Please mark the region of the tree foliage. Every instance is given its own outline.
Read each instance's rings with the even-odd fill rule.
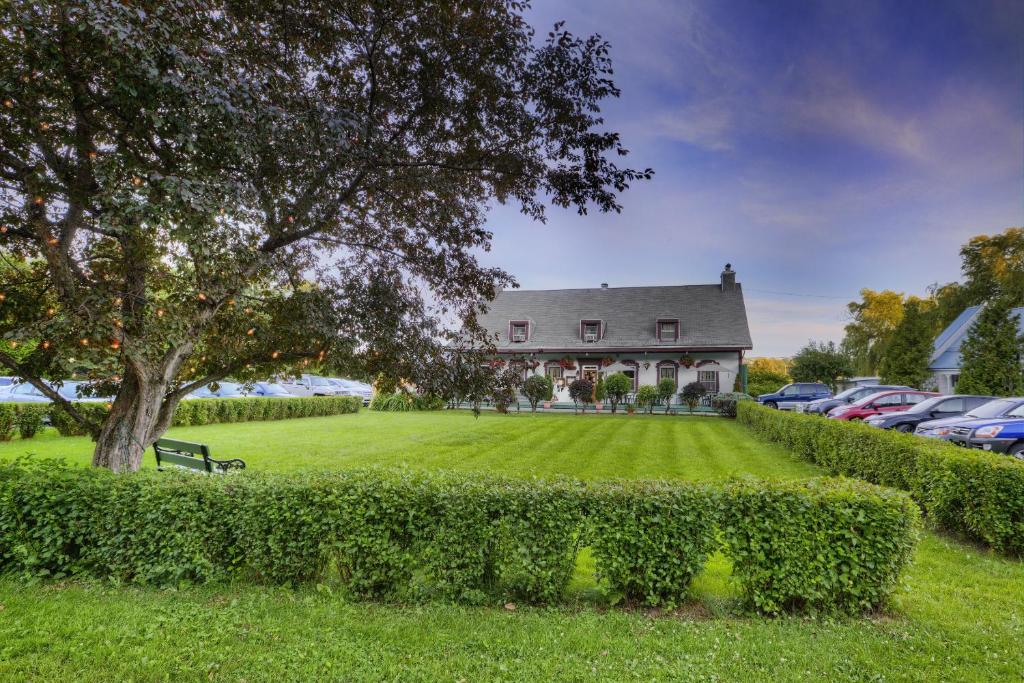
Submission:
[[[664,403],[666,415],[669,411],[672,397],[676,394],[677,384],[675,379],[665,378],[660,380],[656,386],[657,397],[658,401]]]
[[[883,384],[903,385],[920,388],[930,377],[929,363],[933,347],[933,326],[920,301],[912,299],[906,302],[904,314],[901,321],[895,330],[880,364],[880,379]]]
[[[653,409],[658,400],[658,391],[655,386],[648,385],[644,385],[639,387],[636,398],[638,407],[647,409],[648,414],[653,413]]]
[[[612,413],[616,412],[618,404],[624,402],[627,396],[632,390],[632,380],[621,372],[617,372],[608,376],[605,382],[605,390],[609,401],[611,405]]]
[[[522,392],[530,404],[531,408],[531,412],[536,412],[537,404],[543,401],[551,400],[553,389],[553,384],[551,378],[545,375],[538,375],[534,374],[527,378],[523,383]]]
[[[986,304],[969,330],[961,346],[962,366],[956,389],[958,393],[967,393],[1002,396],[1024,395],[1024,370],[1021,365],[1024,360],[1024,335],[1020,334],[1020,316],[1013,314],[1014,303],[1007,297],[999,297]]]
[[[879,365],[894,331],[903,318],[905,298],[903,294],[890,290],[877,291],[865,288],[861,290],[861,300],[846,305],[852,320],[845,327],[846,336],[843,342],[843,348],[853,364],[853,372],[868,376],[877,374]]]
[[[474,331],[476,306],[512,280],[506,272],[480,265],[474,255],[490,246],[484,208],[494,201],[515,203],[529,218],[544,219],[545,205],[616,212],[618,194],[651,171],[619,167],[614,159],[626,154],[617,134],[604,129],[599,104],[620,94],[611,79],[610,47],[599,36],[577,37],[559,26],[537,41],[518,0],[377,3],[369,0],[297,0],[292,3],[70,0],[14,0],[0,4],[0,252],[18,271],[3,282],[0,337],[34,350],[24,358],[0,348],[0,363],[62,401],[40,381],[81,373],[117,395],[107,420],[90,426],[98,440],[93,464],[120,470],[137,469],[145,448],[165,430],[179,400],[193,389],[231,374],[242,380],[276,372],[299,372],[325,362],[367,378],[381,372],[420,385],[436,370],[434,347],[445,338],[439,320],[463,320]]]
[[[843,350],[837,347],[834,342],[818,342],[810,341],[794,356],[790,374],[795,382],[825,382],[835,391],[838,379],[851,376],[854,372],[851,360]]]
[[[591,381],[584,378],[579,378],[570,383],[569,390],[570,397],[574,403],[574,411],[578,411],[582,407],[584,413],[586,405],[592,398],[594,389],[594,385]]]
[[[680,397],[687,405],[691,414],[701,399],[707,392],[703,384],[699,382],[690,382],[684,386],[680,393]]]

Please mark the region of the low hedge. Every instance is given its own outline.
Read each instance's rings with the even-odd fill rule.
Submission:
[[[292,398],[249,398],[193,399],[182,401],[175,411],[173,426],[186,426],[238,422],[265,421],[306,417],[326,416],[359,412],[362,403],[359,397],[296,397]],[[16,426],[22,438],[31,438],[43,424],[46,417],[62,436],[82,436],[89,432],[57,404],[0,403],[0,441],[12,439]],[[95,402],[77,402],[74,407],[82,414],[93,417],[100,422],[108,410],[107,404]]]
[[[374,395],[368,406],[369,410],[385,412],[404,412],[441,410],[445,408],[445,401],[439,397],[432,395],[418,395],[405,392],[396,392],[392,393],[379,393]]]
[[[1005,554],[1024,555],[1024,464],[1007,456],[959,448],[948,443],[844,421],[825,419],[817,416],[782,412],[748,402],[740,402],[737,418],[767,439],[781,444],[808,460],[824,467],[832,472],[907,491],[938,526],[979,540]]]
[[[540,603],[557,602],[568,587],[581,546],[591,546],[602,589],[631,603],[671,606],[683,598],[710,554],[721,548],[735,562],[735,573],[748,606],[759,611],[862,611],[882,605],[909,558],[916,532],[918,510],[905,494],[846,480],[782,484],[758,481],[711,484],[676,482],[583,483],[564,479],[542,481],[463,474],[376,470],[290,474],[242,473],[220,478],[168,472],[120,475],[44,461],[0,465],[0,571],[58,577],[82,575],[149,584],[240,580],[282,585],[338,578],[354,596],[406,601],[436,598],[465,603],[492,603],[510,599]]]

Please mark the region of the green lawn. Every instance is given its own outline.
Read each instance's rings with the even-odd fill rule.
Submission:
[[[589,596],[588,558],[582,558],[570,606],[555,608],[463,608],[437,604],[412,607],[351,603],[331,585],[284,589],[243,586],[189,588],[183,591],[0,579],[0,680],[422,680],[426,681],[527,680],[1022,680],[1024,665],[1024,564],[927,532],[902,586],[887,613],[858,619],[799,618],[763,619],[738,615],[727,562],[716,556],[694,585],[694,600],[672,615],[659,615],[604,608]],[[614,476],[713,479],[741,473],[797,478],[821,472],[775,447],[760,443],[740,425],[719,419],[550,415],[473,418],[463,413],[396,415],[362,413],[356,416],[180,429],[173,435],[212,444],[215,455],[244,457],[255,468],[340,467],[377,463],[489,470],[522,474],[564,473],[589,478]],[[0,458],[32,451],[87,463],[90,444],[85,440],[46,436],[31,442],[0,444]]]
[[[431,468],[468,469],[538,476],[564,475],[592,479],[621,477],[647,478],[719,479],[742,474],[781,478],[814,477],[817,469],[776,446],[753,441],[742,426],[732,421],[710,417],[692,417],[531,414],[498,415],[489,411],[476,418],[464,411],[402,414],[362,411],[358,414],[272,422],[215,425],[172,429],[169,437],[209,444],[214,458],[243,458],[255,470],[283,470],[313,468],[344,468],[380,464]],[[87,437],[61,438],[52,429],[31,440],[0,443],[0,459],[30,453],[50,457],[65,457],[79,464],[89,463],[93,446]],[[146,466],[155,466],[151,450],[146,456]]]

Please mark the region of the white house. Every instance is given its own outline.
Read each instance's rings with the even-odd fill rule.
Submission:
[[[596,382],[597,378],[621,371],[633,380],[634,390],[670,377],[680,387],[695,380],[703,383],[709,392],[732,391],[745,352],[752,347],[742,290],[729,263],[717,284],[633,287],[609,287],[551,290],[507,290],[499,293],[478,320],[497,340],[498,354],[504,358],[523,361],[524,374],[547,374],[556,382],[556,401],[569,401],[567,385],[580,376]]]
[[[970,329],[982,311],[981,305],[967,308],[936,338],[928,369],[932,372],[932,381],[936,389],[943,394],[955,393],[955,387],[959,380],[962,363],[960,348]],[[1012,309],[1011,315],[1016,315],[1019,321],[1020,333],[1024,335],[1024,307]]]

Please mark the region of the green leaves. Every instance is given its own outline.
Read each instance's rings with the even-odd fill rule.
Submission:
[[[788,483],[749,481],[720,485],[673,482],[611,482],[586,484],[566,479],[543,481],[463,474],[378,469],[272,475],[249,471],[220,478],[168,471],[119,475],[43,462],[0,465],[0,571],[52,576],[80,574],[148,584],[176,585],[182,582],[251,581],[285,586],[337,578],[352,595],[379,600],[413,601],[439,599],[471,604],[507,602],[556,603],[563,597],[582,547],[591,546],[601,587],[630,604],[678,605],[712,552],[724,547],[750,606],[759,611],[860,611],[877,607],[891,591],[910,554],[917,529],[917,509],[905,495],[846,480]]]
[[[802,457],[836,473],[907,491],[937,525],[982,541],[999,551],[1016,555],[1024,554],[1024,463],[1002,455],[958,448],[946,443],[858,424],[772,410],[744,400],[738,407],[738,419],[767,439],[783,444]]]

